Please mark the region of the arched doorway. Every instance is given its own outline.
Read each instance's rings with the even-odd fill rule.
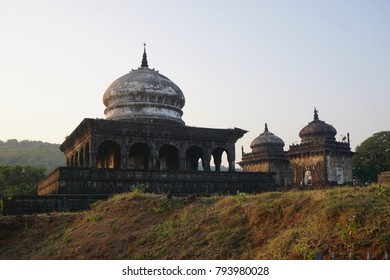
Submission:
[[[222,147],[217,147],[219,148],[215,148],[212,153],[213,161],[214,161],[215,171],[226,171],[228,170],[221,169],[222,160],[223,158],[223,154],[226,154],[226,161],[229,166],[229,163],[227,151],[226,149]]]
[[[205,170],[204,154],[204,150],[201,148],[197,146],[192,146],[187,150],[186,155],[186,170]]]
[[[100,168],[120,168],[121,166],[121,150],[119,144],[113,141],[106,141],[102,143],[101,143],[98,149],[97,160],[97,167]]]
[[[141,169],[146,170],[150,169],[151,163],[151,150],[149,146],[147,144],[143,143],[136,143],[131,146],[129,153],[128,168],[131,169]]]
[[[175,146],[167,144],[162,146],[159,151],[159,155],[158,168],[161,170],[178,170],[179,168],[179,152],[177,148]]]

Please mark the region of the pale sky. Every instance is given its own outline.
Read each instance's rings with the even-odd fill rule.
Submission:
[[[320,119],[335,126],[338,140],[350,132],[352,149],[374,133],[390,129],[390,1],[329,0],[323,1],[278,0],[178,1],[139,0],[135,1],[72,1],[32,1],[0,0],[0,95],[0,139],[37,140],[61,144],[84,118],[104,118],[103,94],[109,85],[117,78],[140,66],[144,41],[147,45],[149,67],[157,69],[180,87],[186,98],[183,119],[190,126],[226,128],[238,127],[250,131],[236,144],[238,162],[241,157],[241,145],[249,153],[251,141],[264,131],[264,122],[268,123],[269,130],[284,140],[286,151],[291,144],[300,142],[299,131],[313,119],[313,108],[318,107]]]

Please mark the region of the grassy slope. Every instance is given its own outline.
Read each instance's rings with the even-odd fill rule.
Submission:
[[[324,252],[326,258],[330,258],[331,253],[335,253],[338,258],[347,258],[349,251],[353,251],[356,258],[365,258],[368,251],[376,258],[382,258],[386,250],[390,253],[390,199],[389,188],[368,187],[366,188],[341,188],[329,190],[307,191],[295,191],[279,193],[265,193],[252,196],[239,196],[196,198],[174,198],[170,201],[164,196],[151,195],[134,193],[116,196],[107,201],[95,204],[92,210],[78,214],[64,214],[18,217],[0,217],[0,259],[7,259],[311,259],[318,250]]]

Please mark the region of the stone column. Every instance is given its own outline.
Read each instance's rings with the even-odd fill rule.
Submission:
[[[210,167],[211,155],[210,153],[206,152],[203,158],[204,166],[204,170],[206,171],[210,171]]]
[[[214,155],[214,159],[215,171],[220,171],[221,164],[222,160],[221,162],[221,156],[217,155]]]
[[[125,147],[121,147],[121,167],[122,169],[126,169],[127,167],[127,149],[126,151]]]
[[[235,170],[235,151],[234,146],[230,148],[228,154],[229,170],[229,172],[234,172]]]
[[[180,156],[179,161],[179,170],[185,170],[186,163],[185,165],[185,163],[186,159]]]
[[[159,157],[158,152],[153,144],[152,146],[151,144],[151,162],[152,160],[151,165],[151,170],[158,170],[158,159]]]
[[[95,151],[91,151],[90,154],[90,166],[88,167],[93,168],[97,168],[97,152]]]

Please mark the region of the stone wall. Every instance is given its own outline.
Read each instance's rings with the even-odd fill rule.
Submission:
[[[270,165],[269,161],[259,161],[256,163],[251,163],[244,165],[243,166],[243,170],[247,172],[269,172],[270,170]]]
[[[324,157],[320,154],[317,155],[303,156],[291,158],[290,160],[291,178],[291,183],[293,186],[306,185],[325,185],[326,183],[325,178],[325,174]]]
[[[69,168],[61,167],[52,172],[47,178],[39,183],[38,188],[38,195],[57,194],[108,194],[125,192],[131,190],[132,186],[142,184],[145,188],[145,192],[156,193],[171,193],[172,195],[205,194],[233,194],[238,191],[242,192],[255,193],[265,191],[274,190],[274,173],[236,172],[186,171],[147,171],[143,170],[137,171],[125,169],[108,169],[86,168]]]
[[[343,185],[348,184],[352,185],[353,181],[352,169],[352,165],[351,160],[349,155],[330,155],[326,157],[327,171],[327,180],[330,185]]]
[[[241,172],[171,171],[137,171],[122,169],[73,168],[61,167],[52,172],[49,176],[40,182],[38,186],[38,196],[17,196],[4,200],[3,215],[17,215],[54,212],[87,210],[92,202],[106,198],[111,194],[126,192],[130,191],[134,185],[142,185],[145,192],[161,194],[168,193],[179,196],[194,194],[198,195],[223,194],[236,194],[237,192],[256,193],[266,191],[277,190],[274,181],[274,173]]]

